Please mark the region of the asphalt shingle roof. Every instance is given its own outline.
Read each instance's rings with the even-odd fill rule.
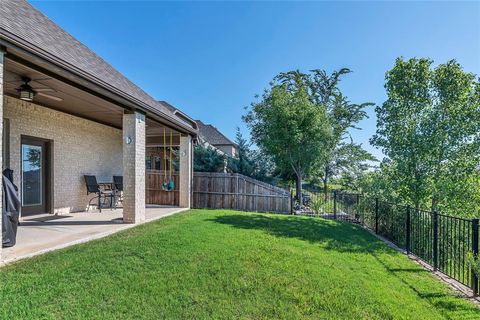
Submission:
[[[45,52],[90,75],[104,83],[112,86],[124,93],[157,110],[165,114],[173,115],[171,111],[153,98],[129,80],[99,56],[57,25],[27,2],[23,0],[0,0],[0,38],[2,33],[12,35],[26,41],[37,50]]]
[[[212,145],[233,145],[235,144],[224,135],[216,128],[214,126],[205,124],[199,120],[195,120],[197,124],[199,131],[199,135],[205,139],[206,141]]]

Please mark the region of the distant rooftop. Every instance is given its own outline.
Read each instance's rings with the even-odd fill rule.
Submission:
[[[216,128],[213,126],[208,124],[204,124],[203,122],[199,120],[195,120],[198,126],[199,131],[199,135],[205,139],[206,141],[212,145],[235,145],[234,143],[223,134]]]

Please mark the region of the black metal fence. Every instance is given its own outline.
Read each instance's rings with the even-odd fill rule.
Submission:
[[[469,253],[478,256],[479,248],[479,219],[470,219],[446,215],[433,211],[429,211],[379,200],[379,199],[358,194],[338,192],[326,194],[309,193],[304,202],[304,206],[292,211],[297,214],[315,215],[329,219],[342,220],[359,224],[371,230],[375,233],[387,239],[410,254],[415,256],[432,266],[435,271],[439,271],[448,276],[471,288],[475,296],[479,294],[479,279],[472,271],[467,261]]]

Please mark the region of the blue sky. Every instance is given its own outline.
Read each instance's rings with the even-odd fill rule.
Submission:
[[[341,88],[353,103],[371,102],[380,104],[385,100],[384,79],[385,72],[392,67],[396,57],[429,57],[439,64],[455,57],[467,71],[480,75],[480,2],[228,2],[151,2],[127,1],[118,2],[72,1],[32,1],[33,5],[107,61],[155,98],[168,101],[194,118],[214,125],[232,139],[238,125],[244,133],[249,133],[241,120],[244,110],[279,72],[297,69],[306,71],[317,67],[330,71],[347,66],[355,72],[342,80]],[[364,129],[353,133],[354,140],[361,143],[376,156],[381,157],[381,152],[370,146],[368,140],[375,132],[376,119],[372,108],[368,113],[370,117],[359,125]]]

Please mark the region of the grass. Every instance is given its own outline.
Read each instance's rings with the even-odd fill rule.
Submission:
[[[107,238],[34,258],[0,269],[0,319],[137,319],[184,318],[315,319],[480,319],[480,311],[476,306],[459,297],[429,273],[360,228],[350,224],[311,218],[211,210],[192,210],[123,232]]]

